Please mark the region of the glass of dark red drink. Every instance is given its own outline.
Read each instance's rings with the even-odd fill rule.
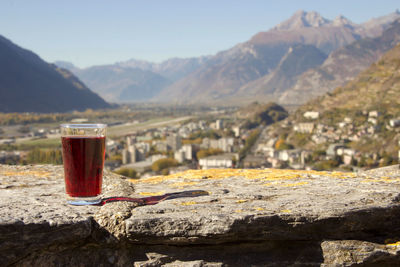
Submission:
[[[96,204],[101,201],[103,168],[105,156],[106,124],[61,124],[61,135],[65,180],[65,188],[67,196],[67,203],[74,205],[87,205]]]

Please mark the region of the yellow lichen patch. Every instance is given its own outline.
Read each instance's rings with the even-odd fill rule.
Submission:
[[[0,174],[7,176],[27,176],[44,177],[48,177],[51,173],[52,172],[40,171],[3,171],[5,172],[1,172]]]
[[[165,191],[160,191],[158,192],[140,192],[139,194],[143,196],[159,196],[165,194]]]
[[[169,187],[179,188],[183,188],[187,186],[191,186],[196,185],[199,183],[197,182],[176,182],[178,183],[174,183],[168,186],[171,186]]]
[[[220,179],[224,179],[234,177],[241,177],[252,180],[270,181],[279,180],[289,180],[307,178],[311,175],[319,175],[343,179],[356,177],[356,174],[343,172],[321,172],[310,170],[294,170],[272,169],[265,169],[261,170],[251,169],[210,169],[206,170],[191,170],[166,176],[157,176],[140,179],[132,179],[128,181],[136,184],[139,183],[156,184],[172,180],[178,180],[180,179],[185,180]]]
[[[293,212],[289,209],[285,209],[280,211],[283,213],[289,213]]]
[[[179,205],[186,206],[197,204],[197,202],[191,201],[187,202],[185,202],[179,203],[181,204]]]
[[[379,180],[377,179],[373,179],[367,178],[369,179],[365,179],[360,182],[365,183],[370,183],[379,182]]]
[[[134,184],[142,183],[155,184],[161,183],[164,179],[164,176],[156,176],[152,177],[139,179],[129,179],[130,182]]]
[[[399,247],[400,245],[400,241],[399,241],[395,243],[386,244],[386,246],[395,247]]]
[[[180,173],[173,174],[166,176],[166,179],[175,179],[179,178],[184,179],[221,179],[228,178],[234,176],[241,176],[241,175],[237,173],[242,170],[236,169],[209,169],[207,170],[190,170]]]
[[[231,176],[233,175],[228,175],[230,169],[222,169],[218,171],[212,169],[208,170],[190,170],[180,173],[172,174],[165,176],[156,176],[147,178],[137,179],[133,179],[129,181],[135,184],[142,183],[152,184],[156,184],[170,180],[177,179],[183,179],[185,180],[190,179],[194,180],[205,179],[217,179],[226,178]]]
[[[258,211],[262,211],[266,209],[259,207],[254,207],[254,210]]]
[[[236,203],[243,203],[248,202],[248,200],[240,199],[241,200],[237,200]]]
[[[245,170],[242,173],[243,176],[248,179],[257,179],[265,181],[277,180],[282,179],[292,179],[301,178],[304,171],[292,170],[273,169],[255,170],[251,169],[253,170]]]
[[[233,212],[240,213],[243,211],[240,209],[236,210]]]
[[[300,186],[308,184],[308,182],[300,182],[296,183],[292,183],[280,185],[283,187],[291,187]]]
[[[333,171],[335,172],[328,173],[328,175],[334,178],[345,179],[351,178],[355,178],[357,175],[354,173],[347,172],[343,172]]]

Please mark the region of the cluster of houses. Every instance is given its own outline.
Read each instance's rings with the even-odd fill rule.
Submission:
[[[301,169],[305,168],[306,164],[305,158],[312,152],[306,150],[300,149],[287,149],[281,150],[276,148],[275,145],[279,138],[272,138],[267,134],[260,137],[260,141],[258,145],[257,145],[253,154],[247,155],[243,162],[243,167],[248,168],[270,167],[275,168],[288,167],[296,169]]]
[[[193,133],[200,132],[206,132],[210,130],[227,130],[224,122],[221,118],[210,123],[203,120],[197,121],[192,121],[182,125],[171,125],[154,129],[150,129],[135,133],[125,136],[122,142],[114,141],[112,148],[107,142],[107,150],[109,154],[122,154],[122,165],[112,161],[108,161],[105,166],[110,169],[129,168],[133,168],[140,174],[149,172],[153,163],[158,160],[163,158],[172,157],[180,164],[179,171],[185,168],[200,168],[204,169],[215,168],[228,168],[235,167],[238,160],[238,152],[244,143],[243,139],[247,136],[245,130],[241,130],[239,126],[230,127],[234,136],[224,137],[216,139],[205,137],[200,140],[202,142],[191,143],[182,141],[188,139]],[[211,150],[218,151],[218,155],[214,155],[198,159],[197,160],[196,153],[201,150]]]
[[[381,118],[382,114],[374,110],[368,112],[364,112],[365,121],[356,125],[351,117],[346,117],[340,122],[333,126],[324,124],[318,121],[320,116],[319,112],[313,111],[309,111],[302,114],[306,121],[297,123],[293,123],[287,120],[283,122],[284,127],[289,127],[291,131],[306,135],[309,138],[317,145],[328,145],[320,160],[340,159],[341,163],[347,166],[352,166],[355,162],[359,162],[364,157],[371,158],[372,160],[379,161],[379,156],[374,150],[370,153],[362,153],[347,146],[349,142],[353,141],[357,142],[364,137],[378,138],[383,122],[386,130],[397,132],[397,138],[400,138],[400,118],[390,120],[386,121]],[[288,167],[298,169],[311,169],[311,165],[307,160],[314,152],[300,148],[283,150],[276,149],[277,138],[273,138],[271,134],[267,133],[261,137],[262,141],[258,145],[253,155],[248,155],[249,162],[244,161],[244,167]],[[400,158],[400,149],[397,156]]]
[[[284,149],[277,147],[278,139],[270,127],[260,127],[261,133],[257,141],[248,153],[239,158],[239,152],[244,146],[245,140],[249,135],[249,131],[241,128],[237,123],[227,125],[221,118],[210,123],[204,120],[197,121],[193,120],[181,125],[172,125],[139,131],[115,140],[107,138],[107,151],[109,158],[106,162],[106,168],[113,170],[121,168],[133,168],[141,175],[151,172],[151,165],[159,159],[168,158],[174,158],[180,165],[173,172],[191,168],[209,169],[214,168],[233,168],[237,167],[250,168],[261,168],[265,167],[282,168],[307,169],[312,167],[309,160],[314,151],[310,151],[302,148]],[[319,120],[320,116],[319,112],[309,111],[303,114],[303,122],[294,123],[286,119],[280,123],[292,132],[304,135],[317,145],[324,145],[326,149],[323,154],[323,160],[335,159],[340,158],[342,164],[350,166],[366,155],[347,146],[348,142],[357,141],[364,137],[377,138],[382,128],[382,115],[377,111],[364,112],[365,118],[364,122],[356,124],[351,117],[346,117],[335,125],[326,125]],[[59,129],[37,129],[24,134],[21,138],[38,138],[59,136]],[[230,133],[216,139],[207,137],[200,138],[194,142],[187,142],[193,133],[205,133],[211,130],[229,131]],[[386,130],[395,131],[400,140],[400,118],[385,121],[384,126]],[[11,160],[16,160],[21,156],[19,152],[8,152],[2,151],[0,155],[0,163],[5,163]],[[218,151],[218,154],[197,159],[197,151],[208,150]],[[11,144],[15,142],[15,138],[0,138],[0,144]],[[378,160],[377,155],[371,153],[368,157]]]
[[[182,125],[171,125],[139,131],[121,138],[107,138],[106,145],[107,157],[105,168],[112,170],[125,167],[135,169],[139,174],[149,172],[153,163],[162,158],[174,158],[180,165],[179,169],[190,168],[221,168],[234,167],[238,157],[237,153],[244,143],[242,139],[246,137],[246,131],[240,129],[240,126],[228,127],[233,133],[229,137],[223,137],[216,139],[206,137],[201,139],[201,143],[184,143],[183,140],[188,139],[193,133],[206,132],[212,130],[226,130],[226,123],[221,119],[217,119],[211,123],[204,120],[194,121],[190,121]],[[60,132],[58,128],[50,129],[28,129],[24,132],[18,132],[18,135],[8,137],[4,135],[0,137],[0,145],[12,145],[21,140],[60,137]],[[24,151],[0,151],[0,163],[18,163],[28,153],[20,153]],[[196,153],[201,150],[207,150],[212,149],[219,151],[218,155],[209,156],[204,158],[200,161],[196,158]],[[80,121],[72,121],[75,123],[86,123],[87,119]]]

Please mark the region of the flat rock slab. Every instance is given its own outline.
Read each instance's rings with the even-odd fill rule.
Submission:
[[[20,258],[53,245],[76,243],[85,243],[87,238],[92,237],[94,230],[94,216],[101,209],[96,206],[73,206],[67,204],[64,186],[64,174],[62,166],[44,165],[13,166],[5,165],[0,165],[0,254],[2,259],[0,263],[12,263]],[[110,174],[105,176],[103,188],[106,197],[116,192],[123,194],[133,191],[133,185],[116,175]]]
[[[219,264],[235,265],[235,257],[247,251],[248,259],[242,255],[242,264],[250,263],[256,266],[265,266],[277,262],[281,264],[292,254],[294,260],[285,263],[330,264],[360,264],[354,259],[383,261],[378,256],[385,250],[387,263],[396,262],[399,256],[400,222],[400,178],[399,165],[361,173],[325,172],[268,169],[260,170],[227,169],[209,170],[192,170],[167,176],[160,176],[134,180],[123,179],[117,175],[106,172],[103,185],[104,196],[124,196],[142,198],[192,190],[204,190],[208,195],[196,196],[166,200],[154,205],[140,206],[134,203],[124,202],[109,203],[102,206],[73,206],[66,204],[62,166],[41,165],[31,166],[14,166],[0,165],[0,255],[4,264],[44,263],[37,258],[62,260],[59,251],[75,251],[66,255],[94,255],[92,249],[95,245],[97,255],[91,261],[119,265],[135,262],[136,266],[156,266],[154,262],[165,264],[184,263],[188,266],[220,266]],[[362,249],[359,258],[344,256],[346,251],[336,257],[334,251],[340,247],[347,251]],[[377,257],[364,257],[363,248],[369,248]],[[231,261],[209,250],[225,251]],[[278,249],[288,252],[279,260]],[[135,253],[125,249],[130,246],[135,247]],[[264,249],[276,252],[266,255]],[[250,251],[260,251],[257,255],[250,254]],[[301,252],[294,254],[295,247]],[[354,245],[351,240],[358,240]],[[268,260],[270,264],[262,264]],[[340,241],[346,243],[331,243]],[[289,244],[296,244],[293,248]]]
[[[189,199],[179,199],[163,202],[158,205],[139,207],[133,211],[131,216],[125,219],[125,230],[128,238],[132,241],[158,243],[159,241],[183,244],[187,243],[222,242],[242,240],[303,240],[348,239],[354,238],[373,239],[379,234],[399,228],[399,220],[393,220],[399,213],[400,174],[395,167],[390,173],[386,171],[384,177],[378,173],[361,173],[323,172],[267,169],[263,170],[244,170],[236,169],[214,170],[194,170],[163,177],[154,177],[132,181],[138,196],[155,195],[179,191],[199,189],[207,191],[210,195]]]

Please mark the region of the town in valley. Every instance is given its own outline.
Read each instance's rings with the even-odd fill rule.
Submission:
[[[362,111],[357,121],[350,117],[346,117],[335,123],[325,124],[318,111],[309,110],[302,113],[299,119],[276,104],[267,104],[253,103],[245,107],[185,108],[171,110],[171,108],[159,107],[157,112],[132,106],[124,106],[113,112],[108,111],[94,112],[76,112],[60,118],[67,122],[73,123],[102,122],[109,124],[108,130],[105,168],[132,178],[138,178],[157,175],[165,175],[190,169],[231,168],[276,168],[355,171],[361,169],[390,165],[396,163],[400,155],[399,144],[395,144],[392,150],[381,152],[377,150],[365,151],[358,150],[356,145],[371,139],[378,139],[383,135],[398,136],[400,132],[400,118],[389,118],[377,110]],[[3,124],[0,129],[0,162],[4,164],[62,164],[62,155],[60,141],[59,121],[16,124],[3,116]],[[35,116],[44,118],[35,121],[45,121],[49,115],[39,115],[25,114],[28,120]],[[279,116],[267,116],[279,112]],[[117,113],[108,117],[107,113]],[[125,118],[120,114],[126,114]]]

